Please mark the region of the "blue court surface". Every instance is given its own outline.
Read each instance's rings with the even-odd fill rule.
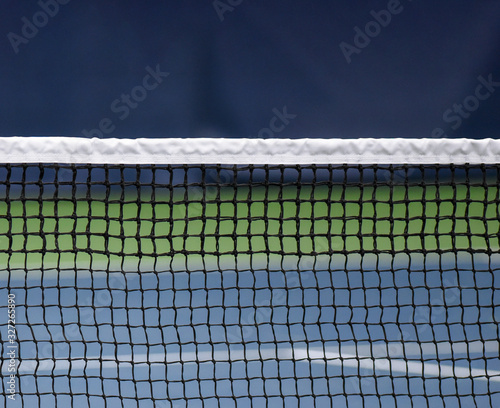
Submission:
[[[167,270],[124,272],[79,270],[10,272],[10,293],[16,294],[17,331],[20,356],[18,393],[16,401],[8,401],[7,407],[36,406],[119,407],[229,407],[271,406],[276,407],[375,407],[418,406],[438,407],[469,406],[494,407],[500,405],[500,367],[498,333],[499,305],[498,293],[500,256],[462,254],[362,257],[358,256],[316,257],[248,262],[189,264],[187,260],[172,262]],[[0,299],[7,299],[8,291],[2,284]],[[2,311],[0,323],[4,333],[6,314]],[[7,282],[6,272],[1,272],[1,282]]]

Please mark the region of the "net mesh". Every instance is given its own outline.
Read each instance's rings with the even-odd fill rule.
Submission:
[[[499,320],[500,222],[500,165],[378,166],[323,165],[297,166],[244,166],[200,165],[170,166],[7,164],[0,166],[0,311],[2,398],[4,406],[77,407],[248,407],[252,406],[293,407],[398,407],[500,406]]]

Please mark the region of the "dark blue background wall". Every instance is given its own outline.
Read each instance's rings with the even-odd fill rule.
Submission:
[[[406,137],[499,137],[500,130],[500,2],[493,0],[464,1],[404,0],[352,2],[344,1],[201,0],[149,1],[109,0],[61,0],[56,8],[53,0],[31,1],[3,1],[0,19],[0,135],[58,135],[118,137]],[[147,91],[141,88],[148,71],[169,72],[158,84],[151,78],[146,79]],[[489,81],[497,84],[480,85]]]

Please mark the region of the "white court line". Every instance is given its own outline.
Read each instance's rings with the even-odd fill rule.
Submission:
[[[81,370],[97,370],[144,366],[163,366],[167,364],[196,364],[205,362],[224,363],[247,362],[276,359],[280,361],[309,362],[313,364],[325,364],[362,370],[362,376],[379,374],[383,372],[398,376],[414,376],[433,377],[441,379],[450,378],[472,378],[478,380],[487,380],[500,383],[500,370],[473,368],[450,364],[450,361],[438,362],[420,361],[414,357],[407,360],[399,357],[372,357],[368,355],[330,351],[324,351],[318,348],[292,347],[285,348],[281,347],[277,350],[270,348],[222,351],[213,351],[162,353],[140,354],[120,356],[115,361],[114,356],[94,357],[86,359],[74,359],[71,363],[66,359],[45,360],[40,362],[33,360],[23,360],[18,369],[19,373],[25,375],[33,374],[46,375],[63,372],[70,373]],[[424,354],[426,360],[436,357]],[[467,354],[454,357],[466,359]],[[495,342],[490,342],[492,346],[486,348],[492,348]]]

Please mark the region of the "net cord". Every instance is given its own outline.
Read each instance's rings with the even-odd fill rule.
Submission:
[[[0,163],[63,163],[86,164],[289,164],[297,165],[310,164],[495,164],[500,162],[500,140],[494,139],[374,139],[370,138],[360,139],[210,139],[203,138],[197,139],[162,138],[150,139],[141,138],[135,139],[107,139],[68,137],[0,137]]]

